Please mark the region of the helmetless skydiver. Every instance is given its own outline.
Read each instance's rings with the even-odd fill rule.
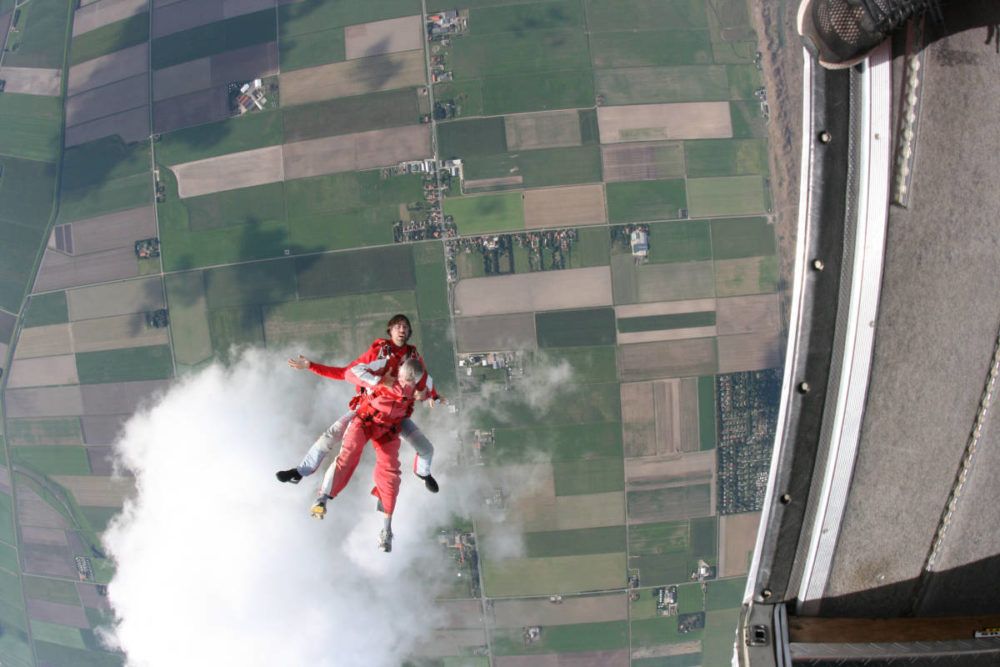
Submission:
[[[382,375],[395,376],[400,365],[407,359],[415,359],[424,364],[415,346],[407,343],[413,331],[409,320],[405,315],[397,314],[387,322],[387,338],[377,338],[364,353],[345,367],[326,366],[309,360],[301,355],[287,361],[290,367],[300,370],[308,369],[321,376],[338,380],[362,378],[359,371],[354,370],[362,365],[370,366]],[[373,382],[355,382],[359,387],[349,406],[350,410],[330,426],[313,444],[297,467],[276,472],[278,481],[297,483],[317,469],[333,446],[340,443],[359,403],[365,394],[378,384],[377,380]],[[433,445],[407,414],[400,424],[400,436],[416,450],[413,472],[423,481],[430,492],[437,493],[440,487],[430,472],[434,449]],[[431,406],[442,399],[436,391],[431,377],[426,372],[416,385],[415,399],[426,401]],[[347,376],[353,372],[353,378]]]

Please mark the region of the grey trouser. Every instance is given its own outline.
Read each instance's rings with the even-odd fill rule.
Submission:
[[[334,423],[314,442],[297,468],[298,472],[303,476],[311,475],[322,463],[325,457],[332,449],[335,443],[339,446],[347,427],[355,415],[354,411],[349,411]],[[426,437],[420,429],[411,419],[407,418],[401,422],[400,435],[402,440],[412,446],[416,453],[414,464],[414,472],[419,475],[425,476],[430,474],[434,448],[432,444]]]

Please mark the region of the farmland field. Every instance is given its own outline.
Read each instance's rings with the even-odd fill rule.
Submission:
[[[625,553],[595,555],[510,559],[495,563],[487,559],[482,565],[486,591],[490,596],[502,596],[564,593],[574,591],[608,589],[620,586],[625,568]]]
[[[275,13],[273,9],[244,15],[201,26],[156,39],[152,41],[151,65],[153,69],[161,69],[184,62],[252,45],[276,40]]]
[[[764,213],[766,206],[763,178],[758,175],[689,179],[687,183],[688,205],[692,216],[701,217]]]
[[[132,46],[149,41],[150,14],[144,12],[124,20],[112,23],[87,32],[74,38],[71,43],[70,50],[70,65],[74,65]]]
[[[607,188],[608,210],[610,222],[632,222],[671,219],[679,217],[679,210],[687,207],[684,180],[665,180],[663,181],[651,181],[608,183]]]
[[[28,95],[6,92],[0,98],[0,154],[31,160],[54,162],[58,156],[60,149],[59,142],[62,111],[59,98],[36,95]]]
[[[536,329],[540,347],[569,347],[613,344],[615,340],[614,311],[609,308],[588,310],[562,311],[547,313],[537,313],[536,318]]]
[[[171,377],[173,373],[172,357],[169,345],[149,347],[129,348],[97,352],[77,353],[76,361],[81,384],[163,379]]]
[[[461,234],[472,234],[524,229],[524,212],[521,193],[471,196],[450,198],[444,201],[444,213],[453,216]]]
[[[21,14],[19,22],[20,33],[15,43],[13,39],[7,40],[7,50],[12,52],[4,54],[3,64],[8,67],[62,68],[67,28],[72,9],[62,0],[33,0],[21,7]],[[11,48],[16,42],[16,49]]]

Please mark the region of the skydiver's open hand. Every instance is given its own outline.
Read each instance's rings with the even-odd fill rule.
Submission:
[[[304,370],[310,368],[311,361],[306,358],[301,354],[296,358],[289,358],[287,363],[291,367],[298,370]]]
[[[385,386],[391,388],[395,386],[397,382],[397,376],[387,373],[380,379],[380,384]]]

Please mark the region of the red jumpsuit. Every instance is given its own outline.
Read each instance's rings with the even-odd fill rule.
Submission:
[[[387,373],[395,377],[401,363],[410,358],[416,358],[426,367],[415,346],[407,344],[398,347],[389,339],[379,338],[374,341],[364,353],[344,367],[328,366],[311,361],[309,369],[313,372],[324,377],[339,380],[349,380],[358,385],[358,393],[362,394],[376,384],[364,371],[371,371],[373,375],[381,376]],[[428,398],[438,398],[431,376],[426,371],[415,387],[417,391],[428,391]],[[350,371],[355,371],[354,378],[348,377]]]
[[[361,396],[355,414],[344,435],[339,454],[325,475],[322,492],[332,498],[339,494],[350,480],[359,462],[366,443],[372,439],[376,454],[376,464],[374,474],[375,485],[372,492],[380,501],[385,514],[392,515],[400,486],[399,431],[400,424],[413,410],[415,386],[405,387],[397,383],[391,388],[379,384]],[[366,386],[349,373],[346,378],[361,386]]]

